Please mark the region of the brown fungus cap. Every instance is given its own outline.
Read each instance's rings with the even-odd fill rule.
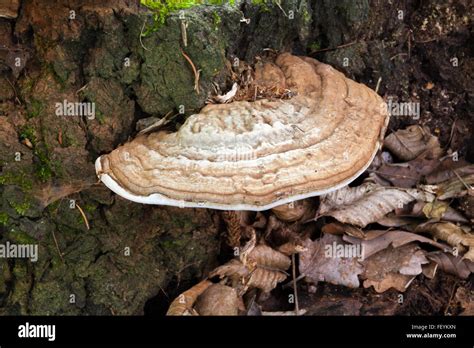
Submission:
[[[356,178],[367,168],[381,144],[388,120],[388,113],[384,101],[373,90],[348,78],[328,65],[311,58],[299,57],[284,53],[277,57],[276,64],[267,70],[296,95],[288,100],[260,100],[253,102],[242,101],[204,107],[199,114],[191,115],[176,133],[161,132],[142,135],[118,148],[109,154],[99,157],[96,162],[97,175],[112,190],[125,198],[142,203],[235,210],[263,210],[300,199],[326,193],[346,185]],[[283,74],[274,71],[275,67],[279,68]]]

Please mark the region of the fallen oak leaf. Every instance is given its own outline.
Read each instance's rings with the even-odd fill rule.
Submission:
[[[406,290],[411,282],[418,274],[422,273],[422,265],[430,262],[426,259],[425,254],[416,244],[412,243],[396,248],[388,248],[370,257],[363,262],[365,269],[361,276],[364,280],[364,287],[367,288],[373,286],[376,292],[380,293],[392,288],[402,292]]]
[[[425,151],[430,149],[437,158],[443,153],[439,143],[438,138],[432,135],[427,127],[422,127],[417,125],[413,125],[390,134],[384,139],[384,146],[399,158],[406,161],[412,160]]]
[[[416,233],[425,232],[430,233],[434,238],[440,239],[446,242],[453,247],[457,249],[458,252],[463,252],[467,250],[463,257],[464,258],[474,262],[474,236],[470,233],[464,232],[462,228],[452,223],[448,222],[428,222],[418,226],[415,231]]]
[[[208,280],[203,280],[188,290],[179,295],[175,300],[171,303],[166,315],[171,316],[195,315],[197,314],[195,310],[193,310],[193,306],[198,296],[202,294],[212,283]]]
[[[299,255],[299,270],[300,274],[305,276],[305,279],[309,282],[316,283],[320,281],[328,282],[333,284],[356,288],[360,285],[358,277],[363,271],[363,267],[358,261],[357,257],[339,257],[337,254],[337,248],[342,249],[347,248],[350,244],[345,244],[339,236],[328,234],[324,234],[319,240],[313,241],[309,238],[305,240],[303,245],[308,249]],[[352,256],[357,256],[357,251],[358,250],[351,250]],[[345,256],[349,256],[348,252]]]
[[[474,262],[464,259],[458,256],[455,256],[450,253],[445,253],[437,251],[426,254],[427,258],[435,262],[439,267],[441,269],[446,272],[457,276],[463,279],[467,279],[472,272],[474,272]]]
[[[199,314],[207,316],[211,315],[215,316],[216,315],[237,316],[241,299],[238,298],[237,292],[234,288],[221,284],[211,284],[197,299],[194,308]]]
[[[353,244],[357,244],[361,245],[363,259],[366,259],[375,254],[387,248],[391,245],[393,248],[397,248],[409,243],[416,241],[430,244],[442,250],[447,251],[452,250],[448,246],[434,241],[430,239],[414,233],[399,230],[389,231],[380,231],[372,230],[371,238],[363,240],[347,235],[343,236],[343,240]]]
[[[370,223],[375,222],[397,208],[401,208],[405,204],[418,199],[426,201],[432,201],[434,197],[430,194],[416,189],[406,189],[385,187],[370,183],[365,183],[356,187],[344,187],[338,190],[322,196],[317,218],[320,216],[331,216],[335,218],[340,222],[352,224],[360,227],[364,227]]]

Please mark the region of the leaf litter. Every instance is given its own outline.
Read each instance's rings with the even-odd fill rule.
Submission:
[[[462,159],[453,160],[454,156],[444,154],[437,137],[421,126],[410,126],[390,134],[385,138],[383,151],[376,158],[365,174],[365,179],[356,186],[347,186],[317,198],[311,198],[283,205],[263,213],[239,212],[224,212],[220,214],[224,229],[222,244],[229,249],[227,261],[210,272],[207,278],[177,297],[170,305],[168,315],[308,315],[332,312],[357,314],[375,309],[364,309],[365,300],[333,293],[330,287],[345,289],[365,298],[370,293],[382,295],[407,292],[413,284],[420,296],[432,296],[420,288],[421,281],[442,282],[440,273],[466,281],[474,271],[474,235],[472,230],[473,214],[469,214],[474,182],[474,166]],[[458,285],[454,298],[461,308],[460,313],[473,313],[469,300],[474,297],[472,287]],[[394,313],[396,306],[387,306],[381,313]],[[439,299],[433,297],[427,300],[439,306]],[[253,72],[249,77],[249,86],[255,77]]]

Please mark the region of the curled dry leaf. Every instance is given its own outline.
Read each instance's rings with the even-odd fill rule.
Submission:
[[[365,239],[365,235],[364,231],[356,227],[350,225],[344,224],[337,222],[332,222],[334,223],[325,224],[322,228],[322,232],[325,233],[337,235],[341,235],[345,234],[361,239]]]
[[[441,240],[446,241],[450,245],[456,248],[460,252],[468,251],[462,257],[474,262],[474,234],[466,232],[460,227],[452,223],[448,222],[444,222],[428,223],[430,222],[417,226],[416,232],[428,232],[434,237]]]
[[[456,292],[455,297],[454,297],[456,301],[462,309],[463,310],[460,314],[460,315],[465,316],[474,316],[474,292],[464,287],[459,287]]]
[[[239,298],[235,289],[226,285],[218,284],[212,284],[198,297],[194,309],[201,315],[232,315],[234,316],[238,314],[239,304]]]
[[[399,130],[387,136],[384,141],[384,146],[399,158],[406,161],[412,160],[425,151],[429,149],[438,157],[441,155],[442,151],[437,137],[431,135],[427,127],[423,127],[416,125],[412,125],[403,130]]]
[[[265,267],[265,268],[281,270],[283,271],[288,269],[291,264],[291,259],[287,256],[280,252],[271,248],[271,247],[264,245],[257,245],[249,254],[248,258],[255,261],[258,267]]]
[[[273,208],[272,211],[280,220],[288,222],[293,222],[302,219],[304,215],[308,214],[312,206],[310,199],[305,199],[297,201],[281,205]]]
[[[438,264],[439,268],[448,273],[453,274],[463,279],[467,279],[472,272],[474,272],[474,262],[467,260],[460,258],[462,257],[452,255],[451,253],[438,252],[432,252],[427,254],[427,258],[433,261]]]
[[[470,175],[474,173],[474,165],[470,164],[464,160],[454,161],[450,158],[441,162],[441,163],[433,172],[426,176],[426,182],[429,184],[438,184],[449,180],[457,177],[456,173],[461,177]]]
[[[258,245],[249,252],[247,258],[248,262],[245,264],[240,261],[235,259],[228,262],[228,263],[217,268],[210,274],[211,277],[218,276],[222,279],[226,277],[231,280],[232,285],[237,287],[239,284],[243,284],[246,288],[258,288],[265,292],[269,292],[275,288],[278,283],[284,281],[288,275],[284,272],[291,264],[290,258],[282,253],[271,248],[265,245]]]
[[[312,242],[309,238],[304,241],[304,246],[308,249],[300,254],[299,271],[301,275],[304,275],[306,280],[313,283],[323,281],[338,285],[343,285],[349,287],[355,288],[359,287],[359,282],[358,275],[363,272],[363,267],[358,261],[357,251],[353,248],[349,250],[349,244],[344,243],[339,236],[328,234],[324,234],[322,238]],[[349,256],[350,251],[354,257],[340,257],[339,250],[347,251],[346,256]]]
[[[397,248],[388,248],[375,254],[363,262],[365,269],[362,275],[364,279],[364,287],[367,288],[371,286],[379,293],[383,292],[393,287],[400,292],[404,292],[416,275],[422,273],[422,265],[430,262],[425,258],[425,253],[415,244],[407,244]]]
[[[376,172],[380,177],[390,182],[393,186],[406,188],[413,187],[425,176],[434,170],[435,167],[439,164],[439,160],[431,158],[432,157],[428,155],[423,154],[415,159],[405,163],[383,164]]]
[[[209,281],[205,279],[188,290],[179,295],[175,300],[171,303],[166,315],[172,316],[193,315],[197,314],[193,308],[194,304],[199,296],[208,288],[213,284]]]
[[[414,200],[418,199],[430,202],[433,198],[431,194],[415,189],[404,189],[384,187],[370,183],[365,183],[356,187],[345,187],[336,191],[323,196],[320,204],[319,213],[320,216],[331,216],[335,218],[340,222],[352,224],[360,227],[364,227],[370,223],[376,222],[390,212]]]
[[[469,175],[456,177],[451,179],[436,186],[436,193],[439,199],[444,200],[452,198],[462,197],[467,195],[474,196],[474,173]]]
[[[406,244],[416,241],[427,243],[445,251],[450,250],[449,246],[436,242],[428,238],[413,233],[402,231],[379,231],[371,230],[367,235],[366,240],[362,240],[351,236],[343,235],[343,240],[352,244],[361,245],[362,253],[362,257],[366,259],[382,250],[387,249],[390,245],[394,248],[397,248]]]

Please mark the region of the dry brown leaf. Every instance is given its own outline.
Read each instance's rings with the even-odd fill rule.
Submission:
[[[460,315],[465,316],[474,316],[474,291],[466,288],[464,287],[459,287],[456,292],[455,297],[454,297],[456,301],[463,310],[460,314]]]
[[[393,288],[400,292],[404,292],[409,286],[415,277],[416,276],[410,276],[392,272],[392,273],[387,274],[384,278],[379,281],[375,281],[370,279],[365,280],[363,283],[364,288],[368,288],[372,285],[377,293],[382,293],[392,288]]]
[[[171,303],[166,315],[173,316],[194,315],[198,314],[194,311],[193,307],[196,300],[212,283],[208,280],[204,280],[194,286],[190,289],[186,291],[181,294]]]
[[[423,273],[423,275],[429,279],[433,279],[435,276],[438,268],[438,264],[435,262],[431,261],[430,263],[422,265]]]
[[[338,222],[335,222],[324,225],[322,228],[322,232],[325,233],[331,234],[340,235],[346,234],[357,238],[364,239],[365,239],[365,232],[360,229],[356,227],[349,225],[343,224]]]
[[[386,227],[400,227],[409,225],[415,222],[417,220],[409,217],[398,216],[392,213],[391,213],[386,216],[379,219],[377,222],[379,224]]]
[[[427,203],[423,203],[422,211],[427,218],[431,219],[448,221],[452,222],[456,222],[465,223],[469,221],[461,215],[458,211],[450,207],[447,202],[437,200],[432,202]]]
[[[288,222],[293,222],[302,219],[302,217],[310,212],[312,205],[311,200],[307,199],[297,201],[278,206],[273,208],[272,211],[280,220]]]
[[[439,163],[439,159],[433,159],[423,155],[421,155],[414,160],[404,163],[384,164],[375,172],[382,178],[389,181],[393,186],[406,188],[413,187],[426,175],[432,172]]]
[[[333,257],[337,255],[329,255],[329,249],[337,252],[336,248],[340,249],[350,245],[344,243],[339,236],[328,234],[324,234],[319,240],[313,241],[306,239],[303,244],[308,250],[301,253],[299,260],[299,270],[300,274],[305,276],[307,281],[315,283],[323,281],[338,285],[342,285],[354,288],[360,287],[358,275],[363,272],[363,267],[358,261],[357,257]],[[352,248],[351,251],[357,251]]]
[[[463,279],[467,279],[472,272],[474,272],[474,262],[469,261],[453,255],[449,253],[437,252],[427,253],[427,258],[437,263],[440,269],[448,273],[453,274]]]
[[[232,315],[234,316],[238,314],[239,304],[239,298],[235,289],[231,287],[220,284],[211,284],[197,299],[194,308],[200,315]]]
[[[415,189],[404,189],[384,187],[369,183],[365,183],[356,187],[345,187],[329,194],[322,196],[318,214],[321,216],[327,215],[335,218],[340,222],[352,224],[360,227],[364,227],[370,223],[376,222],[390,212],[416,199],[427,201],[431,201],[433,197],[428,193]]]
[[[423,127],[416,125],[412,125],[403,130],[399,130],[387,136],[384,141],[384,146],[399,158],[406,161],[412,160],[414,159],[423,152],[429,149],[436,153],[438,158],[441,155],[442,151],[437,137],[431,135],[427,127]]]
[[[291,259],[287,256],[280,252],[271,248],[271,247],[264,245],[258,245],[249,253],[248,258],[255,261],[258,267],[262,267],[279,270],[285,271],[290,267],[291,263]]]
[[[254,287],[262,290],[265,292],[269,292],[275,288],[280,282],[284,281],[288,276],[284,273],[279,271],[266,269],[258,267],[251,273],[250,278],[246,284],[250,289]]]
[[[474,165],[470,164],[464,160],[454,161],[450,158],[441,162],[441,163],[433,172],[426,176],[426,182],[429,184],[438,184],[449,180],[457,177],[456,173],[461,177],[469,175],[474,173]]]
[[[441,240],[445,241],[450,245],[456,248],[458,252],[462,252],[467,251],[462,257],[474,262],[474,235],[470,233],[466,232],[460,227],[452,223],[448,222],[438,222],[432,223],[428,222],[418,226],[415,232],[428,232],[434,237]]]
[[[444,200],[448,199],[453,198],[463,197],[467,195],[474,196],[474,173],[469,175],[456,177],[451,179],[436,186],[436,193],[439,199]]]
[[[380,231],[372,230],[370,236],[367,232],[366,240],[362,240],[351,236],[343,236],[343,240],[353,244],[357,244],[361,245],[363,258],[366,259],[380,251],[385,249],[392,245],[394,249],[414,241],[417,241],[430,244],[442,250],[450,250],[449,246],[436,242],[428,238],[413,233],[395,230],[396,231]]]
[[[365,270],[361,276],[365,279],[364,284],[366,288],[373,286],[377,292],[384,292],[390,288],[394,288],[400,292],[404,292],[416,275],[422,273],[422,265],[429,263],[425,256],[424,251],[420,250],[418,246],[414,243],[395,248],[388,248],[375,254],[363,262]]]
[[[294,254],[297,254],[307,250],[306,249],[303,245],[302,242],[297,243],[293,242],[288,242],[278,247],[277,250],[285,255],[290,256]]]

